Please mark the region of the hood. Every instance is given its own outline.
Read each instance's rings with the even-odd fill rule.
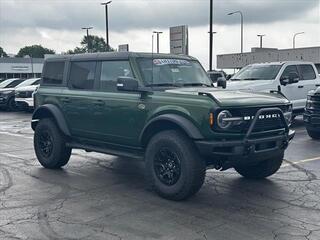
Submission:
[[[234,81],[230,80],[232,81],[227,81],[227,89],[234,90],[248,90],[263,89],[263,86],[267,85],[271,85],[269,84],[274,80],[246,80]]]
[[[18,92],[25,91],[32,91],[32,92],[36,90],[37,87],[39,87],[39,85],[31,85],[29,86],[19,87],[14,90]]]
[[[211,97],[222,107],[236,107],[247,106],[245,107],[254,106],[274,106],[283,104],[287,104],[290,102],[280,94],[274,93],[256,93],[249,91],[244,91],[234,90],[236,91],[229,90],[225,90],[213,88],[179,88],[175,89],[166,90],[166,92],[181,94],[199,95],[199,93],[207,94]]]
[[[15,89],[13,88],[1,88],[0,91],[0,93],[8,91],[15,91]]]

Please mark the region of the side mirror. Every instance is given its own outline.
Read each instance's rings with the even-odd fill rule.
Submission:
[[[299,82],[299,75],[295,72],[290,72],[288,75],[281,78],[281,84],[285,86],[285,85],[290,84],[291,84]]]
[[[232,75],[230,74],[229,73],[226,77],[226,81],[227,80],[231,79]]]
[[[139,85],[137,80],[133,78],[129,77],[118,77],[117,82],[117,90],[122,91],[132,91],[134,92],[139,91]]]
[[[226,87],[226,83],[227,85],[226,80],[227,79],[220,77],[217,79],[217,87],[221,87],[225,89]]]

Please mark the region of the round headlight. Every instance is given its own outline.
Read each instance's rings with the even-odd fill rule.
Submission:
[[[227,118],[231,118],[232,116],[232,115],[228,110],[224,110],[220,112],[217,117],[217,123],[219,127],[219,128],[224,129],[225,129],[229,128],[232,124],[232,122],[230,121],[226,121]]]

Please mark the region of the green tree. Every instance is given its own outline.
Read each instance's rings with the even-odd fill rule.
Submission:
[[[17,57],[23,57],[28,55],[35,58],[44,58],[44,55],[47,54],[55,54],[55,51],[47,48],[45,48],[40,45],[34,45],[30,46],[27,46],[20,49],[17,55]]]
[[[81,47],[77,47],[73,50],[71,50],[67,51],[67,54],[72,54],[83,53],[88,52],[88,40],[89,40],[90,51],[89,52],[102,52],[113,51],[115,50],[111,47],[108,48],[104,38],[97,36],[93,35],[89,35],[89,38],[86,37],[88,36],[84,36],[81,42],[80,41]]]
[[[2,47],[0,47],[0,57],[8,57],[7,53],[4,51]]]

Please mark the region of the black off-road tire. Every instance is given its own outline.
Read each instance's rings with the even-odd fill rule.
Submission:
[[[320,138],[320,131],[315,131],[307,128],[307,132],[308,134],[311,138],[319,140]]]
[[[12,98],[9,98],[7,105],[7,110],[11,112],[16,110],[18,108],[16,106],[14,97],[10,97]]]
[[[251,179],[261,179],[266,178],[276,173],[280,168],[283,161],[283,157],[284,157],[283,153],[278,155],[267,160],[265,160],[255,165],[248,165],[250,166],[243,165],[235,167],[235,170],[241,175],[246,178]]]
[[[41,165],[46,168],[53,169],[57,169],[62,167],[67,164],[70,158],[71,153],[72,149],[66,146],[66,138],[57,126],[53,119],[47,118],[40,120],[35,129],[34,138],[34,147],[37,158]]]
[[[159,133],[152,137],[148,144],[145,155],[146,169],[147,180],[153,190],[154,190],[162,197],[171,200],[180,201],[188,198],[197,193],[203,184],[205,177],[206,166],[204,161],[198,152],[198,151],[190,139],[186,135],[179,131],[171,130],[167,130]],[[172,181],[171,184],[167,184],[159,175],[159,168],[164,169],[159,167],[159,158],[161,158],[165,151],[169,156],[168,158],[178,159],[177,161],[180,165],[180,175],[176,174],[175,177],[176,181]],[[174,169],[179,169],[176,165]]]

